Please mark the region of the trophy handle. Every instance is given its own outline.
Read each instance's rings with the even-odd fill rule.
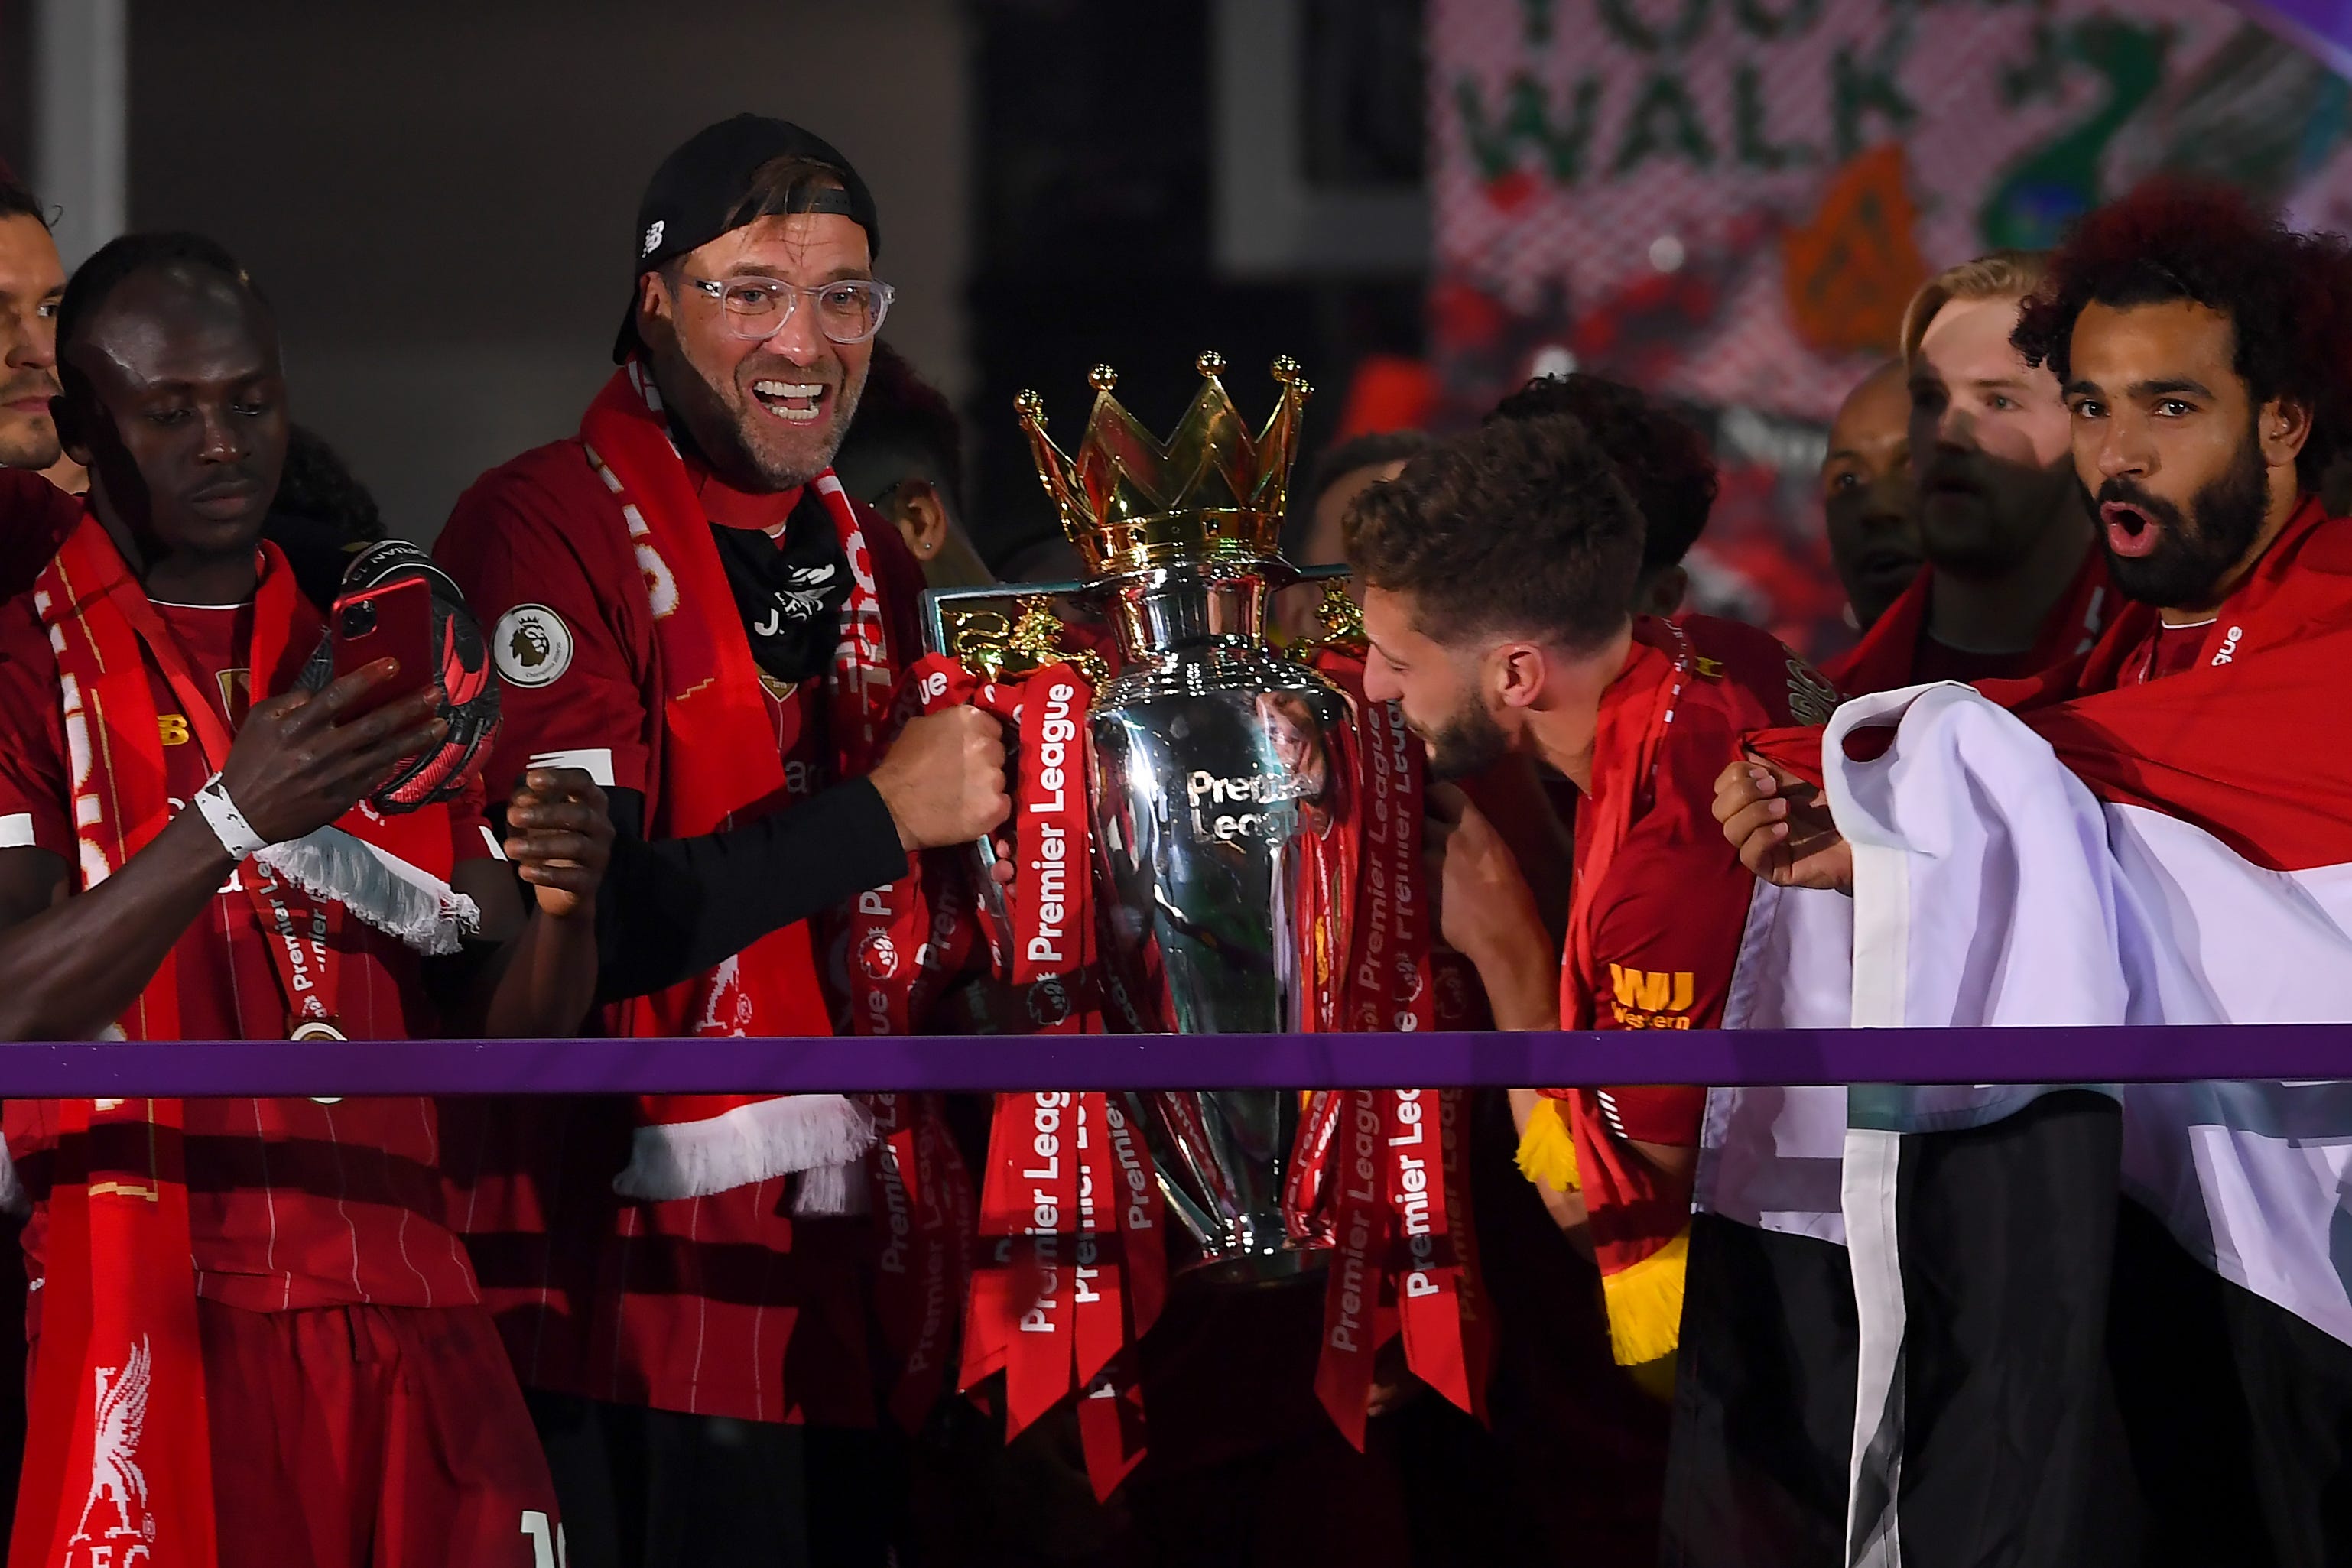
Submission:
[[[962,589],[928,590],[920,596],[920,620],[926,653],[961,659],[961,627],[950,629],[948,620],[956,608],[986,602],[1083,595],[1091,586],[1080,580],[1034,584],[1001,584]],[[995,935],[999,952],[1010,952],[1014,937],[1003,888],[993,875],[998,858],[993,841],[984,833],[973,845],[978,865],[979,900]]]

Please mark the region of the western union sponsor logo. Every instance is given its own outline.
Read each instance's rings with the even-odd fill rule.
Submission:
[[[1695,973],[1690,971],[1659,972],[1626,967],[1613,963],[1609,966],[1615,1001],[1621,1009],[1654,1013],[1682,1013],[1691,1009],[1695,996]]]

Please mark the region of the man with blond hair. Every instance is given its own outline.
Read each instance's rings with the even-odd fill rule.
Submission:
[[[1849,695],[1937,680],[1978,681],[2027,676],[2086,650],[2116,609],[2116,600],[2069,465],[2069,415],[2048,368],[2028,365],[2009,340],[2023,303],[2042,283],[2047,261],[2041,253],[2003,250],[1948,267],[1924,285],[1906,308],[1900,340],[1910,402],[1909,449],[1919,544],[1927,564],[1853,651],[1824,671]]]
[[[1662,1561],[1682,1568],[1752,1563],[1828,1564],[1843,1559],[1860,1330],[1839,1197],[1846,1091],[1802,1087],[1715,1092],[1709,1102],[1695,1205],[1664,1505]],[[2119,605],[2072,467],[2070,416],[2053,372],[2028,362],[2010,340],[2023,306],[2045,280],[2044,256],[2006,250],[1956,266],[1930,279],[1907,305],[1901,336],[1916,537],[1926,563],[1853,651],[1822,672],[1848,697],[1944,680],[1971,682],[2028,676],[2084,651]],[[1723,1152],[1735,1117],[1762,1115],[1786,1160],[1759,1176]],[[1754,1019],[1733,1009],[1729,1027],[1750,1027]]]

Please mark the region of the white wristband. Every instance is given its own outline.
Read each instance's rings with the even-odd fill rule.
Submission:
[[[236,860],[241,862],[267,845],[267,841],[256,832],[234,802],[217,773],[194,795],[194,802],[226,852]]]

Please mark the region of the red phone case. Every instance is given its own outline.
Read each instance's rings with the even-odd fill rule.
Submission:
[[[363,694],[341,717],[345,723],[426,688],[434,671],[430,584],[415,576],[337,600],[331,618],[332,677],[338,679],[387,655],[399,661],[398,674]]]

